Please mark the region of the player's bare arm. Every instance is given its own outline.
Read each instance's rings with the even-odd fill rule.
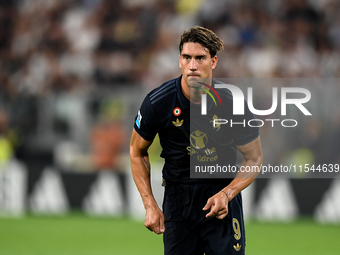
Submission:
[[[130,149],[130,156],[132,172],[135,183],[143,201],[144,206],[146,210],[146,213],[144,225],[150,230],[155,232],[156,234],[160,234],[164,233],[165,229],[164,224],[164,217],[163,213],[158,206],[153,195],[150,180],[150,164],[148,154],[148,149],[152,142],[144,140],[134,129],[131,136]]]
[[[210,212],[205,217],[210,217],[214,215],[219,219],[222,219],[227,216],[228,212],[228,202],[232,199],[240,192],[252,183],[258,175],[263,161],[262,149],[261,144],[260,137],[259,137],[249,143],[241,146],[237,146],[238,149],[242,154],[244,158],[242,162],[241,167],[251,167],[256,166],[259,171],[241,172],[239,171],[236,175],[235,179],[226,187],[220,192],[209,198],[203,210],[208,210],[210,207]]]

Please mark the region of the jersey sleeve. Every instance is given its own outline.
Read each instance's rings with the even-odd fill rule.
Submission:
[[[233,138],[236,145],[240,146],[249,143],[254,140],[259,136],[259,125],[253,113],[249,110],[247,103],[245,99],[244,114],[242,115],[234,115],[233,118],[233,124],[236,128],[234,130],[234,138]]]
[[[153,141],[157,133],[157,120],[154,115],[154,112],[149,99],[148,95],[144,100],[140,108],[136,117],[135,116],[134,128],[137,133],[144,139],[148,141]]]

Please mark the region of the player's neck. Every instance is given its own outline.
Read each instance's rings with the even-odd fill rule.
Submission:
[[[184,96],[190,101],[190,89],[189,85],[188,85],[182,75],[181,82],[181,89]]]

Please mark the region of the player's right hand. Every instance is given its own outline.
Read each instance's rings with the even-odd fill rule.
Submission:
[[[162,211],[158,207],[151,207],[147,209],[146,210],[145,222],[144,223],[145,227],[147,228],[151,231],[155,232],[156,234],[160,234],[164,233],[165,229],[164,222],[164,215]]]

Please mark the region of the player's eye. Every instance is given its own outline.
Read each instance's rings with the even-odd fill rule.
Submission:
[[[186,60],[190,60],[191,58],[191,56],[184,54],[182,55],[182,59]]]

